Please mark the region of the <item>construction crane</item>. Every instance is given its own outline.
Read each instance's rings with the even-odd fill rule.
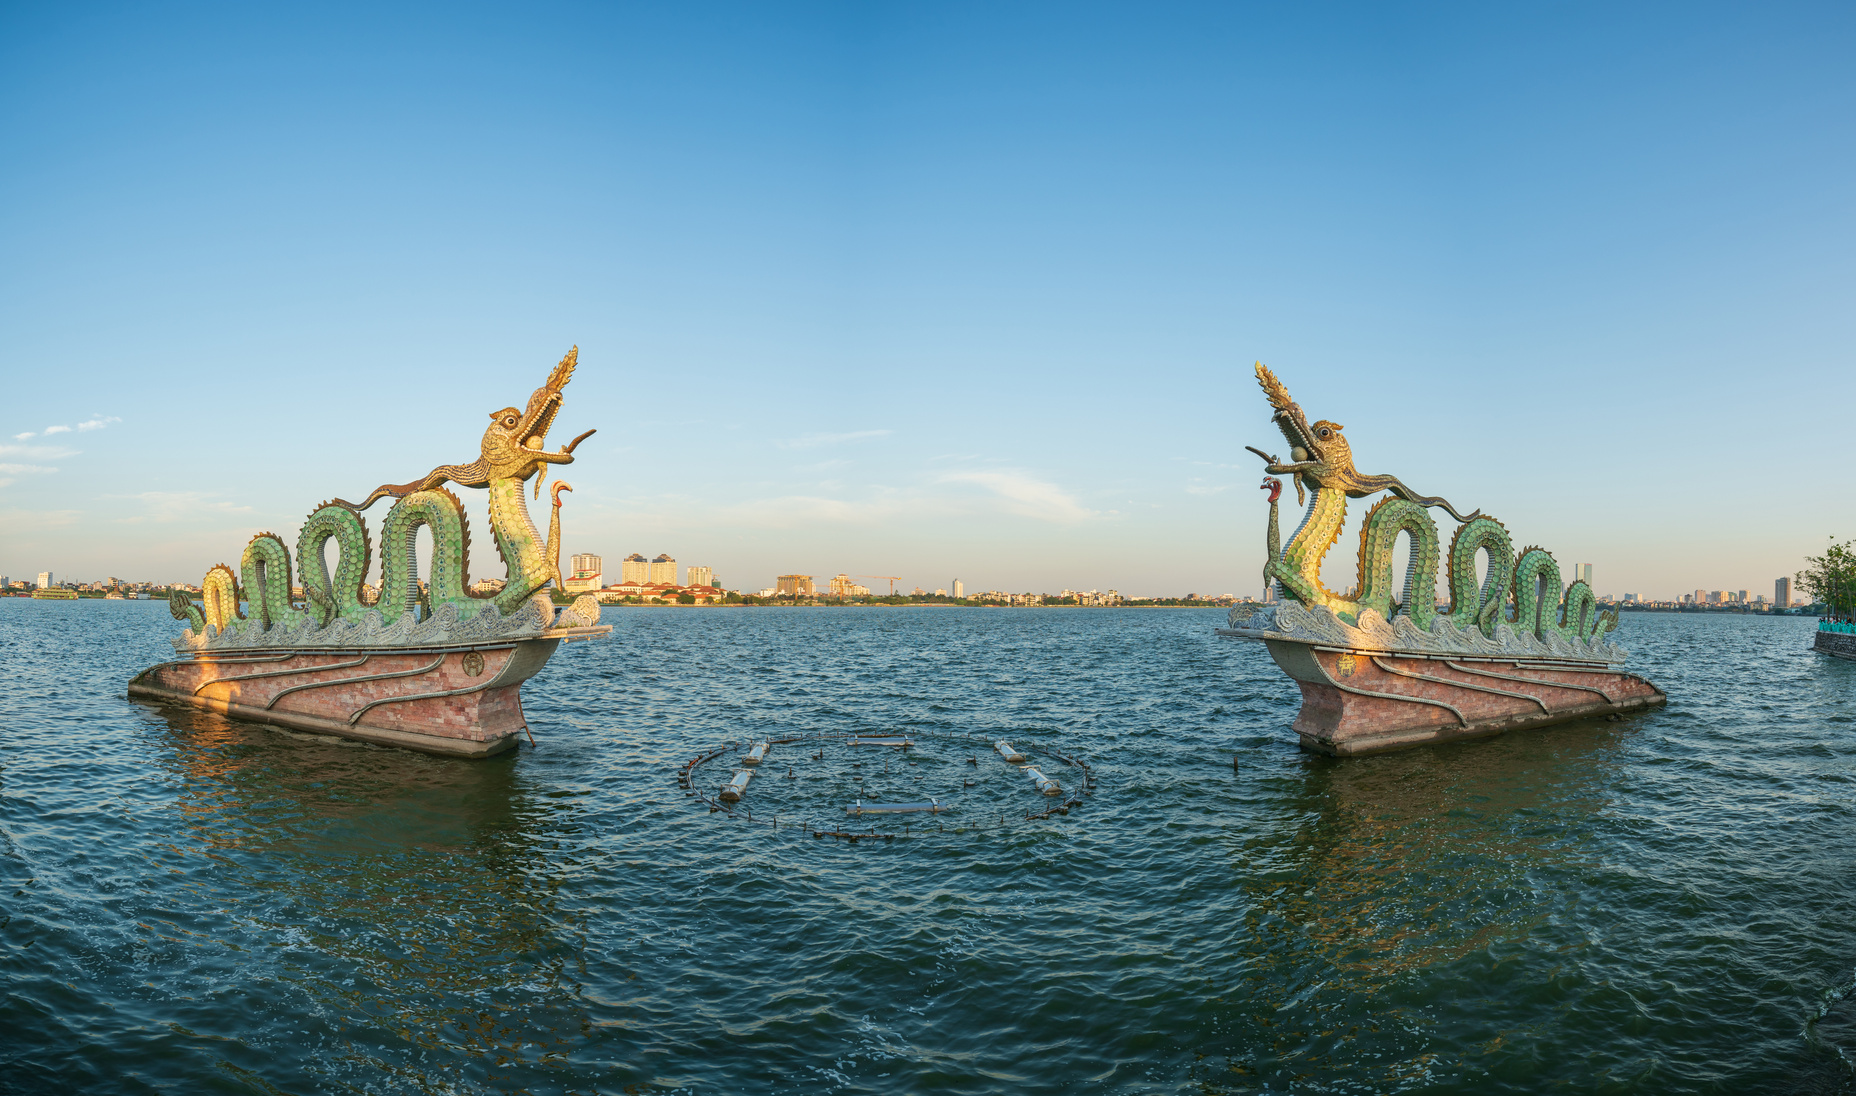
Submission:
[[[875,575],[858,575],[855,577],[869,577],[889,580],[890,585],[889,596],[894,596],[894,582],[900,579],[903,576]]]

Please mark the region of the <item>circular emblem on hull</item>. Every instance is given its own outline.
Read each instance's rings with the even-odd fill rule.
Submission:
[[[467,675],[473,677],[481,675],[485,666],[485,661],[481,653],[476,651],[470,651],[463,656],[462,663],[462,668]]]

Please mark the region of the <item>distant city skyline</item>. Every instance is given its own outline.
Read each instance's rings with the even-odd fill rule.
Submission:
[[[569,555],[570,567],[564,574],[573,578],[604,579],[605,586],[617,583],[662,583],[670,585],[714,585],[717,573],[714,568],[692,564],[689,575],[679,582],[676,559],[665,552],[650,560],[636,552],[621,561],[622,572],[615,578],[603,575],[603,554],[582,552]],[[1593,587],[1598,596],[1614,601],[1677,602],[1723,603],[1739,600],[1751,603],[1767,598],[1765,594],[1753,594],[1754,586],[1674,591],[1613,591]],[[1127,597],[1181,598],[1195,592],[1203,595],[1263,599],[1265,591],[1246,587],[1197,589],[1176,582]],[[898,576],[898,591],[907,590],[913,580],[922,592],[963,598],[965,583],[957,578],[947,586],[925,587],[909,576]],[[1013,588],[997,583],[983,585],[990,590],[1056,595],[1080,589],[1069,584]],[[1775,578],[1771,604],[1788,605],[1798,600],[1793,591],[1794,575]],[[197,585],[199,576],[160,578],[136,578],[122,581],[135,584],[172,585]],[[771,576],[763,583],[751,579],[738,585],[723,583],[727,588],[752,592],[779,587],[778,576]],[[1592,564],[1574,564],[1565,575],[1566,584],[1581,578],[1589,583],[1596,572]],[[64,580],[76,586],[119,581],[113,576]],[[1435,596],[1440,603],[1450,600],[1444,576],[1439,577]],[[39,572],[34,587],[51,584],[54,571]],[[472,581],[501,578],[500,573],[473,573]],[[421,571],[429,566],[429,553],[421,546]],[[852,574],[819,568],[813,575]],[[368,580],[378,582],[378,558]],[[590,589],[586,582],[571,584],[568,589]],[[1395,572],[1402,583],[1402,560]],[[1105,587],[1111,591],[1126,583]]]
[[[1811,428],[1808,457],[1779,472],[1735,439],[1776,430],[1721,393],[1756,386],[1799,399],[1798,419],[1856,397],[1844,303],[1854,295],[1855,17],[1844,8],[1347,8],[728,8],[581,7],[516,21],[484,9],[371,11],[363,34],[345,9],[114,8],[107,17],[51,4],[1,13],[0,372],[30,385],[0,413],[0,571],[195,581],[261,531],[292,534],[317,503],[476,458],[487,413],[522,400],[571,344],[582,354],[551,442],[597,427],[562,476],[567,546],[679,544],[739,588],[818,561],[931,586],[958,572],[977,588],[1259,591],[1267,515],[1250,446],[1281,448],[1250,364],[1269,363],[1310,415],[1345,423],[1358,466],[1498,517],[1516,540],[1595,567],[1601,593],[1765,587],[1856,522],[1841,471],[1856,464],[1852,432]],[[457,489],[474,518],[474,579],[499,577],[479,490]],[[1335,585],[1352,586],[1356,523],[1329,557]]]

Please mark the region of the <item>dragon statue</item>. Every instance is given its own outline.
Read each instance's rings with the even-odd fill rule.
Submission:
[[[440,466],[416,481],[378,486],[358,506],[338,498],[321,505],[304,520],[295,545],[303,602],[292,601],[292,556],[281,538],[269,532],[257,534],[244,551],[238,572],[222,562],[206,573],[199,605],[178,590],[169,597],[172,616],[190,623],[191,636],[176,645],[213,647],[334,644],[367,640],[392,643],[480,638],[539,630],[557,624],[547,585],[560,586],[560,494],[572,486],[559,480],[553,487],[548,539],[543,541],[527,509],[524,487],[533,476],[538,499],[550,465],[572,464],[574,448],[596,431],[589,429],[553,453],[542,449],[577,364],[577,346],[561,360],[524,408],[506,407],[491,414],[477,461]],[[508,574],[498,589],[468,589],[470,535],[465,510],[445,483],[488,490],[491,529]],[[395,499],[382,524],[381,586],[377,593],[363,585],[372,563],[372,542],[361,513],[383,497]],[[415,548],[417,530],[423,525],[432,536],[430,581],[421,584]],[[597,603],[588,595],[566,612],[588,622],[598,619]],[[336,565],[331,574],[324,552],[331,539],[337,544]]]
[[[1445,499],[1419,495],[1394,476],[1359,473],[1341,425],[1324,419],[1311,424],[1274,373],[1258,362],[1255,375],[1274,412],[1272,418],[1290,447],[1289,462],[1249,446],[1245,447],[1265,461],[1267,476],[1293,476],[1299,502],[1307,492],[1307,510],[1286,545],[1280,544],[1277,507],[1281,481],[1264,479],[1270,510],[1265,577],[1278,593],[1310,610],[1325,608],[1345,626],[1360,627],[1370,610],[1384,623],[1403,616],[1421,633],[1433,633],[1440,616],[1459,632],[1475,630],[1492,640],[1500,629],[1544,641],[1554,637],[1589,645],[1617,626],[1616,611],[1600,613],[1592,589],[1582,580],[1565,587],[1553,556],[1538,547],[1526,547],[1516,559],[1506,527],[1477,510],[1464,517]],[[1360,535],[1357,588],[1341,594],[1327,589],[1320,576],[1324,557],[1338,539],[1346,517],[1348,500],[1365,498],[1389,491],[1365,516]],[[1451,541],[1448,562],[1449,611],[1439,614],[1433,596],[1439,565],[1440,537],[1428,509],[1442,508],[1460,524]],[[1400,533],[1410,536],[1410,550],[1403,587],[1393,590],[1395,547]],[[1486,576],[1478,581],[1476,554],[1487,554]]]

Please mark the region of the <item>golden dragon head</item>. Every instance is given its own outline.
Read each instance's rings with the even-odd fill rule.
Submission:
[[[1259,361],[1255,367],[1258,381],[1274,411],[1272,418],[1292,448],[1290,459],[1293,463],[1309,460],[1320,461],[1336,468],[1352,468],[1350,446],[1341,435],[1342,425],[1323,419],[1311,426],[1280,380]]]
[[[1289,463],[1300,466],[1297,479],[1298,499],[1304,482],[1326,489],[1343,490],[1349,497],[1362,498],[1386,489],[1425,506],[1441,506],[1464,523],[1480,515],[1479,510],[1464,518],[1443,498],[1417,495],[1394,476],[1362,474],[1355,468],[1349,443],[1342,435],[1342,425],[1322,419],[1311,425],[1276,376],[1258,361],[1255,367],[1257,379],[1274,411],[1272,418],[1292,448]],[[1276,471],[1277,459],[1254,449],[1251,450],[1271,463],[1265,470]]]
[[[466,465],[441,465],[420,479],[401,484],[381,484],[358,507],[338,498],[330,501],[357,510],[365,510],[381,497],[402,498],[418,490],[433,490],[447,481],[469,487],[486,487],[495,479],[525,480],[548,464],[573,463],[572,453],[579,443],[596,431],[586,431],[552,454],[541,449],[563,400],[562,391],[571,378],[577,362],[576,345],[551,372],[546,383],[532,394],[525,411],[511,406],[490,414],[492,422],[482,438],[480,459]],[[535,484],[538,496],[542,479]]]
[[[532,394],[524,411],[510,406],[490,414],[491,424],[486,430],[481,443],[482,457],[490,478],[512,478],[525,480],[547,463],[572,463],[571,450],[582,438],[563,448],[559,454],[547,454],[541,449],[563,401],[563,389],[570,380],[577,363],[576,345],[551,372],[546,383]]]

